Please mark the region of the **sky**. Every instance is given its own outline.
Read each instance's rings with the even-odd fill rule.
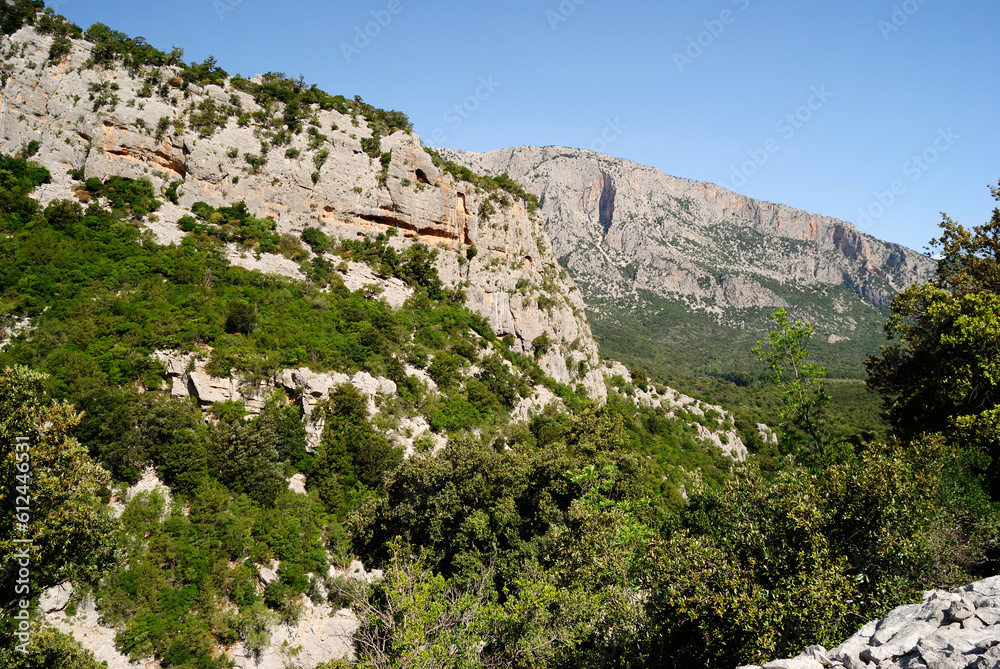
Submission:
[[[941,211],[968,227],[988,222],[996,205],[987,187],[1000,181],[1000,88],[999,3],[995,0],[839,0],[713,0],[704,2],[577,0],[440,1],[398,0],[323,1],[221,0],[60,0],[47,4],[85,28],[98,21],[164,49],[180,45],[188,62],[200,62],[212,54],[229,74],[280,72],[305,79],[332,94],[358,95],[376,106],[406,112],[426,145],[480,151],[523,145],[559,145],[591,149],[654,167],[670,175],[716,183],[743,194],[850,221],[869,234],[922,251],[939,230]]]

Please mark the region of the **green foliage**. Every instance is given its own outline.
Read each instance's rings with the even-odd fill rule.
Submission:
[[[96,197],[106,197],[110,204],[114,215],[118,218],[141,218],[158,209],[161,203],[155,198],[155,190],[150,181],[144,178],[137,180],[130,179],[114,175],[109,177],[102,183],[99,179],[91,178],[86,181],[86,190]]]
[[[24,144],[19,152],[21,157],[26,158],[30,158],[37,154],[41,147],[41,142],[38,140],[31,140]]]
[[[412,132],[412,127],[406,115],[401,112],[383,110],[366,103],[358,96],[348,99],[341,95],[332,96],[313,85],[307,87],[303,79],[294,80],[281,73],[271,72],[264,75],[259,84],[238,76],[231,77],[230,83],[233,87],[254,97],[255,102],[264,107],[279,101],[286,106],[281,121],[290,129],[300,127],[299,120],[305,110],[315,105],[322,109],[334,109],[343,114],[363,117],[372,133],[376,147],[380,136],[386,136],[397,131]]]
[[[256,311],[253,306],[244,301],[239,299],[234,299],[228,306],[226,310],[226,316],[225,331],[229,334],[238,334],[247,335],[251,334],[256,324]]]
[[[945,490],[937,502],[947,520],[938,535],[957,537],[962,549],[944,548],[940,551],[958,564],[940,564],[938,573],[993,573],[996,550],[995,529],[1000,521],[996,500],[1000,500],[1000,399],[996,350],[1000,335],[1000,259],[997,252],[1000,233],[1000,209],[994,209],[991,221],[968,230],[945,216],[941,224],[942,235],[930,243],[942,251],[935,280],[908,288],[893,300],[892,316],[885,327],[889,342],[880,355],[868,358],[869,388],[882,394],[885,413],[894,430],[905,439],[938,432],[953,444],[946,466]],[[991,189],[995,198],[1000,199],[999,189]]]
[[[112,112],[119,101],[119,97],[115,91],[119,90],[119,85],[114,82],[91,82],[88,84],[89,96],[89,100],[93,102],[93,111],[98,111],[101,107],[108,106]]]
[[[15,651],[13,643],[0,648],[0,668],[9,669],[106,669],[106,662],[97,662],[93,655],[71,636],[48,626],[40,626],[32,635],[26,653]]]
[[[199,487],[207,476],[205,429],[198,416],[186,402],[156,393],[141,393],[133,389],[111,389],[99,387],[80,394],[77,400],[84,414],[76,435],[89,450],[91,455],[110,471],[116,479],[132,484],[138,481],[145,466],[153,464],[164,480],[177,492],[188,493]]]
[[[180,58],[182,51],[176,48],[169,55],[151,46],[141,37],[131,38],[123,32],[113,30],[101,23],[95,23],[83,33],[83,38],[92,43],[91,58],[95,64],[108,68],[117,63],[133,73],[139,73],[143,67],[157,67],[170,64],[178,64],[185,67]]]
[[[402,536],[407,545],[426,549],[433,568],[447,576],[471,576],[493,563],[501,579],[512,579],[533,538],[546,534],[549,524],[568,511],[578,486],[570,483],[570,470],[590,466],[615,465],[617,480],[608,483],[617,499],[629,499],[640,492],[645,469],[634,457],[618,450],[626,442],[621,422],[605,410],[587,410],[579,420],[571,422],[559,440],[539,449],[524,447],[498,452],[466,438],[453,440],[445,450],[433,458],[412,458],[395,470],[387,483],[387,496],[373,502],[373,506],[354,516],[355,548],[363,558],[379,563],[388,560],[387,546],[392,537]],[[534,506],[543,498],[550,501],[543,507]]]
[[[176,506],[161,522],[152,497],[141,507],[130,505],[125,514],[140,521],[127,528],[131,540],[127,562],[109,573],[94,590],[103,619],[120,627],[115,643],[119,649],[135,658],[155,655],[162,663],[208,669],[229,666],[225,656],[218,653],[217,644],[228,646],[240,640],[259,651],[268,640],[267,626],[275,621],[261,602],[264,596],[257,585],[257,564],[269,564],[274,558],[282,561],[281,579],[270,591],[271,603],[283,612],[314,583],[305,574],[323,574],[328,566],[322,546],[328,537],[325,514],[308,497],[284,491],[265,507],[259,507],[245,496],[236,496],[217,484],[206,484],[189,497],[187,513]]]
[[[36,16],[35,29],[42,34],[52,35],[57,37],[78,39],[83,36],[83,32],[81,28],[70,22],[63,16],[55,14],[54,9],[47,8]]]
[[[10,158],[0,154],[0,211],[6,226],[11,229],[17,229],[32,219],[39,210],[39,204],[27,195],[36,186],[50,182],[50,174],[46,169],[23,158]]]
[[[312,227],[305,227],[302,233],[302,240],[312,248],[315,253],[319,254],[323,253],[327,250],[329,242],[328,238],[320,229]]]
[[[69,38],[62,36],[56,36],[51,43],[48,54],[48,61],[55,63],[60,62],[72,52],[72,43]]]
[[[933,497],[940,480],[941,443],[927,442],[908,444],[873,444],[849,462],[832,465],[815,475],[798,466],[785,470],[769,482],[752,470],[742,470],[722,492],[706,494],[696,491],[684,513],[685,526],[651,554],[657,584],[648,603],[652,626],[648,663],[666,667],[715,666],[719,664],[762,663],[769,658],[791,656],[813,642],[831,646],[850,635],[859,625],[918,594],[932,566],[933,551],[928,540]]]
[[[342,519],[363,500],[382,487],[384,477],[402,461],[402,453],[389,444],[385,436],[375,431],[367,418],[367,401],[352,385],[342,385],[332,392],[320,446],[307,474],[307,487],[316,492],[328,510]]]
[[[188,118],[188,123],[191,128],[197,131],[200,137],[210,137],[217,129],[225,127],[229,117],[235,114],[236,110],[232,106],[218,104],[212,98],[206,97],[198,103],[197,108],[192,104],[191,113]]]
[[[0,30],[5,35],[11,35],[26,24],[33,24],[36,19],[36,13],[44,7],[44,3],[40,0],[16,0],[12,2],[0,3]]]
[[[995,353],[1000,337],[1000,258],[997,253],[1000,234],[1000,209],[995,209],[990,222],[969,230],[945,217],[941,225],[943,234],[931,244],[942,249],[936,280],[909,288],[893,300],[893,316],[885,326],[890,343],[879,357],[869,358],[869,388],[883,394],[885,411],[894,428],[906,436],[927,432],[943,432],[964,442],[990,460],[988,479],[994,498],[999,500],[1000,480],[1000,433],[997,429],[1000,401],[1000,375]]]
[[[208,465],[213,476],[235,493],[244,493],[264,505],[272,504],[277,495],[286,484],[282,474],[277,446],[277,427],[274,421],[263,420],[259,417],[250,422],[237,418],[221,421],[213,427],[208,449]]]
[[[796,455],[806,461],[826,460],[829,455],[830,437],[827,432],[824,411],[832,399],[826,392],[825,381],[826,369],[815,363],[804,363],[808,353],[804,344],[813,332],[813,326],[798,320],[791,322],[784,308],[780,308],[771,316],[780,329],[768,334],[769,351],[764,351],[762,342],[758,342],[753,351],[760,361],[766,363],[773,384],[782,387],[785,406],[781,413],[780,429],[785,451]]]
[[[31,574],[29,589],[14,584],[18,574],[13,568],[5,569],[0,608],[7,619],[15,601],[32,598],[47,588],[71,578],[94,578],[115,559],[114,531],[116,526],[100,496],[109,481],[109,474],[92,460],[71,433],[79,421],[79,415],[70,404],[52,402],[45,389],[46,376],[23,367],[13,366],[0,371],[0,553],[3,565],[11,567],[25,558],[14,557],[27,550]],[[31,544],[16,543],[30,538]]]
[[[387,565],[386,581],[377,585],[361,606],[362,628],[357,639],[362,667],[394,666],[390,658],[418,655],[432,666],[442,666],[448,647],[465,649],[461,666],[590,666],[601,659],[620,658],[632,644],[643,613],[632,593],[645,585],[640,570],[641,557],[658,521],[657,511],[642,497],[647,473],[637,459],[619,450],[624,438],[620,421],[603,411],[590,411],[566,426],[562,442],[537,449],[521,447],[499,451],[464,438],[454,440],[436,457],[412,457],[389,477],[386,497],[372,501],[352,516],[355,548],[367,562]],[[480,639],[478,645],[460,642],[470,638]]]
[[[532,346],[534,350],[534,357],[537,359],[543,356],[548,352],[552,345],[552,341],[547,332],[544,332],[532,340]]]
[[[437,431],[455,432],[464,429],[470,429],[482,423],[484,418],[481,412],[466,398],[459,395],[446,398],[432,415],[430,422],[432,428]]]
[[[164,196],[172,203],[176,205],[179,203],[179,197],[178,188],[185,183],[181,180],[174,180],[169,185],[164,192]]]
[[[343,240],[339,251],[342,255],[370,265],[383,276],[395,277],[416,288],[425,290],[429,298],[437,300],[444,299],[446,295],[434,264],[438,252],[422,244],[415,244],[406,248],[401,254],[388,244],[388,237],[382,232],[373,239],[368,237],[357,240]]]
[[[313,162],[315,166],[317,171],[320,170],[325,163],[328,158],[330,153],[329,149],[324,148],[316,152],[313,157]]]
[[[244,248],[263,253],[276,253],[281,240],[276,223],[271,217],[257,218],[251,215],[244,201],[240,201],[217,209],[203,202],[195,202],[192,206],[192,211],[202,223],[192,226],[189,221],[185,226],[196,234],[205,234],[215,237],[224,242],[235,242]]]

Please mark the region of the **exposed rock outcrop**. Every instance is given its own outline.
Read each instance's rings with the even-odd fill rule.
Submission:
[[[804,654],[790,660],[777,660],[764,665],[763,669],[821,669],[825,667],[845,667],[849,669],[995,669],[1000,663],[1000,575],[948,592],[934,590],[926,592],[921,603],[897,607],[880,620],[870,622],[848,640],[829,652],[819,646],[810,647]],[[740,669],[761,669],[752,664]]]
[[[386,169],[362,143],[373,139],[373,132],[356,118],[333,110],[310,109],[317,131],[326,138],[321,149],[310,145],[308,132],[293,134],[287,147],[262,142],[256,120],[241,125],[234,114],[205,137],[188,124],[202,103],[238,107],[239,113],[250,115],[263,110],[252,98],[229,84],[167,89],[167,96],[143,93],[144,79],[119,68],[84,67],[91,44],[74,39],[71,54],[59,64],[45,63],[52,38],[27,27],[0,41],[5,71],[1,93],[5,111],[0,150],[12,154],[32,140],[41,142],[41,150],[32,158],[51,170],[53,181],[42,197],[72,197],[74,180],[67,171],[80,169],[86,178],[116,176],[149,179],[160,193],[177,181],[178,204],[163,207],[161,220],[149,222],[162,242],[181,239],[173,225],[198,200],[216,207],[243,200],[253,215],[274,217],[280,233],[300,233],[307,226],[317,227],[335,238],[355,238],[394,229],[400,234],[392,241],[397,248],[420,242],[439,248],[438,270],[447,285],[465,289],[467,307],[487,318],[498,335],[513,334],[515,350],[532,354],[532,341],[544,332],[553,343],[539,361],[546,374],[571,386],[581,382],[592,396],[603,399],[604,387],[600,374],[580,371],[598,366],[598,350],[590,331],[581,294],[557,262],[539,217],[530,215],[523,201],[511,198],[507,207],[490,200],[487,192],[438,169],[416,135],[399,131],[381,139],[378,153],[388,161]],[[259,260],[251,254],[232,262],[261,269]],[[97,104],[93,86],[116,87]],[[160,80],[168,83],[179,71],[165,66]],[[293,263],[276,271],[296,274]],[[472,246],[479,252],[469,260],[466,251]],[[323,160],[317,160],[318,151],[328,152]],[[246,159],[264,164],[255,169]]]
[[[303,596],[301,614],[295,625],[277,625],[269,630],[270,640],[259,653],[252,652],[240,641],[228,653],[238,669],[308,669],[335,659],[353,658],[353,637],[358,625],[357,617],[348,609],[336,610],[328,604],[315,605]],[[80,603],[72,616],[66,614],[67,605],[75,591],[68,582],[50,589],[41,595],[40,602],[46,623],[73,637],[100,662],[106,662],[109,669],[152,669],[161,665],[152,657],[133,662],[114,647],[117,628],[103,625],[91,597]],[[375,572],[366,572],[360,563],[352,563],[353,572],[347,577],[368,582],[380,575]],[[262,567],[260,573],[274,572]]]
[[[640,313],[648,304],[644,292],[719,315],[724,322],[740,320],[731,310],[772,309],[790,304],[786,296],[813,294],[843,287],[845,294],[868,304],[885,308],[898,291],[929,276],[934,262],[906,248],[879,240],[857,230],[852,224],[773,203],[754,200],[711,184],[672,177],[652,168],[584,150],[555,147],[520,147],[484,153],[442,150],[444,156],[486,174],[507,173],[542,198],[542,215],[556,254],[573,275],[591,306],[605,302]],[[823,321],[824,328],[848,337],[852,329],[849,319],[830,309],[809,315]]]
[[[270,643],[258,654],[251,652],[241,643],[236,646],[233,655],[234,665],[239,669],[309,669],[332,660],[353,658],[353,637],[358,625],[357,617],[348,609],[335,610],[327,604],[316,606],[304,598],[302,614],[295,625],[280,625],[270,631]]]
[[[374,377],[366,372],[358,372],[351,376],[336,372],[319,373],[306,368],[280,370],[270,378],[251,380],[234,377],[213,377],[206,369],[207,359],[202,355],[169,351],[156,351],[153,355],[163,363],[172,394],[176,397],[194,397],[204,407],[219,402],[235,401],[243,403],[250,415],[256,415],[263,409],[268,395],[279,387],[302,406],[308,448],[311,452],[319,442],[325,422],[320,412],[315,411],[321,402],[329,399],[331,391],[343,384],[353,385],[368,401],[369,414],[377,413],[376,399],[380,396],[391,397],[398,391],[395,382],[383,377]]]

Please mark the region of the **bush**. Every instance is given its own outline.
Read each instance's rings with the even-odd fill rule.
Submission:
[[[531,340],[534,351],[534,356],[537,360],[548,352],[552,345],[552,341],[547,332],[545,332]]]
[[[231,301],[226,312],[225,331],[230,334],[238,334],[248,335],[252,332],[256,324],[256,311],[254,307],[242,300],[238,299]]]
[[[463,429],[468,430],[477,426],[483,422],[483,415],[469,401],[461,396],[454,396],[445,399],[431,417],[431,427],[436,431],[456,432]]]
[[[72,52],[72,43],[69,38],[61,36],[56,36],[53,40],[48,53],[48,60],[54,63],[61,61]]]
[[[302,240],[312,248],[315,253],[320,254],[326,252],[328,245],[328,238],[320,229],[312,227],[306,227],[302,233]]]

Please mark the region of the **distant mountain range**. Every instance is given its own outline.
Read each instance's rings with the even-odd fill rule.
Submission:
[[[442,156],[486,174],[506,173],[542,199],[542,215],[556,254],[582,290],[598,337],[606,347],[617,333],[636,347],[647,337],[677,351],[707,339],[726,339],[705,352],[682,356],[685,364],[713,367],[724,362],[734,337],[752,342],[770,327],[768,317],[780,305],[815,325],[821,341],[843,349],[826,357],[846,376],[858,375],[863,354],[878,347],[885,310],[899,291],[932,275],[935,261],[909,249],[859,232],[851,223],[773,203],[751,199],[712,184],[673,177],[649,167],[589,151],[559,147],[520,147],[484,153],[442,150]],[[628,356],[629,351],[615,345],[607,354]]]

